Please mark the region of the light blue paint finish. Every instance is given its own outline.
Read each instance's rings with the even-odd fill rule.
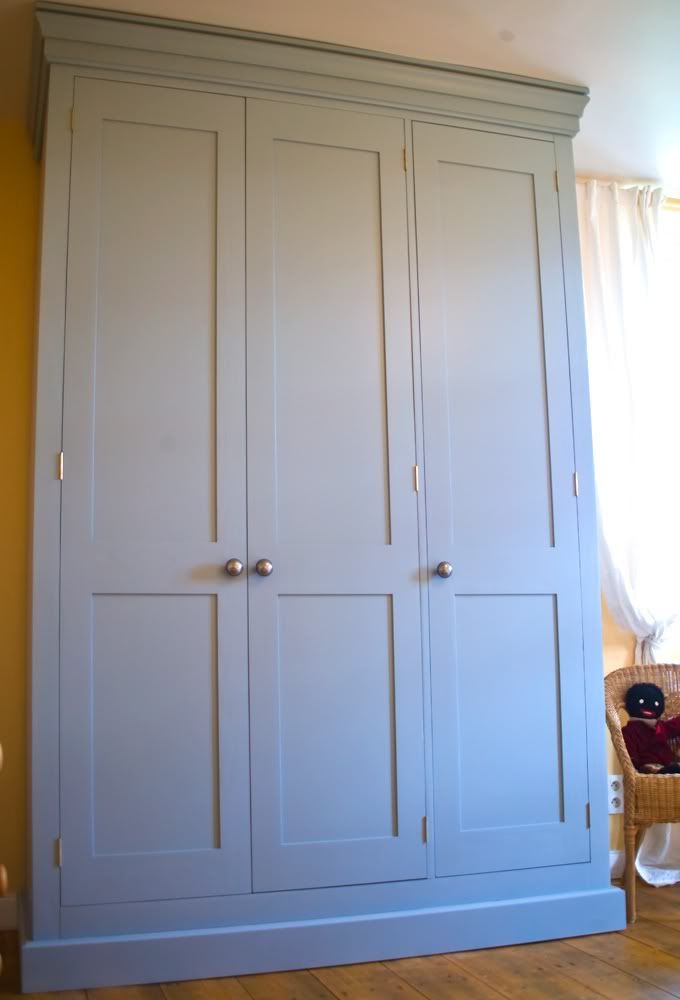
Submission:
[[[255,90],[342,101],[429,114],[436,113],[503,125],[512,124],[545,132],[574,135],[587,100],[587,89],[576,85],[543,81],[490,71],[415,60],[405,57],[312,41],[175,21],[120,12],[95,10],[40,1],[37,6],[32,88],[28,117],[36,151],[40,155],[45,96],[52,64],[84,65],[160,77],[199,80],[204,87],[216,89],[224,84]]]
[[[244,104],[240,99],[80,78],[76,86],[70,215],[65,352],[61,598],[61,831],[63,842],[61,902],[66,905],[166,899],[250,891],[250,871],[246,584],[227,577],[222,568],[230,555],[245,557],[244,255]]]
[[[583,290],[577,219],[575,173],[571,143],[560,137],[555,137],[555,157],[560,179],[559,203],[565,288],[565,297],[573,407],[573,425],[575,460],[579,475],[579,497],[577,503],[580,550],[582,609],[583,618],[589,788],[591,803],[591,837],[593,870],[605,883],[609,877],[610,822],[606,807],[606,734],[601,721],[604,713],[603,662],[599,565],[598,560],[599,544],[592,449]]]
[[[36,305],[36,342],[33,482],[30,565],[30,602],[31,624],[28,637],[30,709],[27,754],[30,782],[27,799],[29,855],[27,859],[27,880],[31,890],[24,911],[29,933],[47,938],[56,936],[60,929],[60,877],[54,862],[54,841],[60,831],[59,796],[59,612],[61,485],[56,476],[56,457],[61,448],[64,326],[71,136],[64,123],[63,110],[72,99],[72,81],[65,67],[55,67],[50,86],[42,185],[43,205],[38,264],[40,271],[40,293]]]
[[[560,237],[553,150],[544,143],[462,129],[415,123],[414,128],[416,202],[419,264],[430,589],[437,875],[447,875],[583,861],[589,858],[582,628],[570,392]],[[476,786],[468,767],[474,752],[470,740],[488,740],[499,752],[500,781],[521,784],[537,774],[521,762],[546,738],[543,779],[534,799],[519,792],[508,817],[509,801],[501,799],[495,823],[491,804],[476,800],[489,794],[486,780]],[[503,697],[508,717],[540,721],[517,746],[505,740],[519,722],[501,722]],[[442,581],[433,572],[440,559],[453,563],[454,574]],[[477,817],[489,824],[482,830],[467,827]],[[489,701],[490,733],[485,730],[486,697]],[[481,614],[483,600],[494,613]],[[473,700],[473,675],[479,688]],[[553,816],[538,824],[537,815]],[[506,678],[517,678],[515,690]]]
[[[104,542],[187,539],[216,541],[215,354],[217,132],[168,124],[102,120],[101,127],[96,335],[93,519],[94,538]],[[131,488],[119,489],[122,470]]]
[[[557,625],[553,595],[475,595],[457,597],[455,608],[459,670],[457,681],[458,772],[454,781],[458,788],[461,829],[467,832],[497,830],[506,827],[559,823],[562,817],[561,778],[561,731],[556,650]],[[479,793],[482,774],[499,779],[486,796]],[[520,780],[508,780],[510,771]]]
[[[278,612],[279,666],[281,793],[281,835],[283,844],[396,837],[396,764],[394,714],[393,633],[391,597],[383,595],[280,596]]]
[[[23,987],[27,992],[214,977],[401,958],[415,954],[430,954],[514,944],[622,929],[625,925],[625,899],[622,890],[609,887],[598,891],[522,898],[517,900],[462,907],[448,905],[411,912],[380,913],[345,919],[315,920],[183,933],[124,936],[102,940],[83,938],[73,941],[23,942],[22,955]]]
[[[279,140],[274,142],[273,197],[276,215],[274,237],[275,284],[273,306],[276,330],[277,537],[284,544],[389,544],[390,518],[389,502],[380,183],[380,159],[376,151]]]
[[[578,501],[563,493],[564,438],[545,435],[546,404],[551,432],[569,424],[568,408],[561,410],[564,358],[551,332],[565,303],[549,291],[556,287],[551,268],[561,259],[556,226],[545,223],[549,206],[558,202],[544,162],[542,171],[526,170],[508,144],[503,148],[502,181],[494,148],[480,159],[486,145],[479,120],[474,156],[444,155],[444,173],[492,172],[497,180],[497,202],[489,213],[516,212],[505,222],[527,267],[520,283],[507,290],[514,313],[513,346],[485,340],[486,328],[477,328],[480,347],[476,358],[482,373],[488,358],[500,358],[488,372],[494,395],[485,397],[481,381],[458,412],[491,441],[491,453],[485,466],[479,447],[470,447],[467,473],[487,521],[488,532],[474,525],[474,504],[448,510],[447,531],[456,523],[458,534],[467,518],[480,563],[455,557],[456,574],[451,582],[433,581],[431,603],[436,610],[438,596],[459,609],[457,623],[452,616],[432,616],[432,651],[441,653],[440,637],[448,635],[450,657],[455,639],[464,650],[470,683],[474,663],[494,676],[500,652],[492,640],[474,649],[484,618],[468,611],[476,602],[497,601],[506,608],[512,601],[537,602],[530,629],[522,615],[511,620],[516,646],[512,659],[520,666],[529,664],[518,652],[533,642],[543,651],[540,677],[545,700],[558,662],[563,730],[572,735],[563,783],[565,814],[582,820],[579,756],[586,755],[579,721],[584,705],[578,696],[579,666],[573,652],[583,629],[573,569],[562,559],[572,540],[570,513],[577,510],[582,541],[593,861],[559,865],[573,854],[554,838],[554,824],[544,823],[551,841],[534,847],[529,864],[555,858],[555,866],[474,874],[478,857],[465,843],[456,843],[460,867],[470,874],[432,879],[360,884],[364,873],[341,853],[326,853],[299,864],[289,854],[281,865],[280,845],[268,841],[268,825],[258,843],[275,875],[270,880],[266,865],[260,869],[275,891],[249,893],[245,578],[228,582],[221,573],[221,565],[232,554],[245,559],[245,467],[242,103],[198,91],[226,87],[283,87],[282,101],[292,103],[304,89],[317,101],[322,93],[366,103],[368,113],[329,118],[343,126],[325,133],[318,124],[301,142],[295,129],[277,138],[277,154],[288,169],[277,175],[286,209],[306,188],[293,169],[307,173],[310,205],[308,214],[279,211],[279,263],[287,253],[299,254],[299,270],[323,290],[312,305],[320,314],[324,301],[333,304],[318,321],[306,315],[302,335],[292,326],[280,328],[281,343],[287,345],[274,379],[265,365],[272,339],[261,350],[255,337],[250,352],[258,360],[250,383],[251,431],[265,457],[251,480],[253,524],[266,525],[256,538],[251,535],[250,567],[259,555],[274,556],[275,577],[252,580],[253,644],[262,664],[274,663],[266,648],[277,605],[341,601],[393,602],[394,651],[393,697],[399,811],[396,829],[404,831],[403,816],[426,811],[420,796],[419,808],[404,807],[404,792],[421,788],[422,722],[418,712],[403,710],[421,698],[413,665],[421,660],[407,576],[419,562],[408,546],[412,511],[407,502],[404,473],[410,490],[413,434],[410,376],[399,351],[408,343],[408,281],[398,264],[405,244],[397,206],[403,204],[401,152],[394,135],[388,143],[373,112],[382,102],[386,114],[401,114],[404,106],[459,115],[480,112],[486,121],[531,123],[539,129],[560,129],[560,113],[527,107],[550,90],[441,68],[414,67],[370,56],[317,50],[295,51],[266,37],[213,38],[209,33],[51,11],[47,18],[46,62],[76,62],[87,70],[51,66],[39,324],[39,398],[36,454],[34,629],[33,629],[33,935],[46,944],[23,943],[25,988],[68,988],[348,961],[433,951],[440,939],[430,917],[436,907],[442,920],[442,948],[479,947],[550,936],[619,928],[624,923],[622,894],[608,889],[600,648],[595,560],[596,542],[572,166],[568,140],[522,143],[555,150],[563,184],[560,198],[564,275],[574,398],[574,438],[582,495]],[[95,666],[81,637],[93,623],[81,611],[99,601],[175,601],[216,606],[218,641],[218,702],[214,714],[221,720],[215,749],[220,764],[220,829],[229,849],[201,883],[216,849],[90,860],[91,844],[80,836],[92,824],[88,761],[94,732],[83,731],[93,693],[88,672]],[[117,62],[135,72],[185,75],[168,90],[77,79],[73,182],[76,195],[71,220],[65,411],[66,482],[64,484],[64,582],[76,604],[64,603],[61,758],[64,800],[76,794],[76,807],[58,826],[56,525],[60,485],[53,479],[60,434],[66,216],[73,78],[86,73],[125,78],[112,67]],[[96,524],[104,530],[94,543],[79,530],[91,522],[93,467],[88,462],[93,360],[89,332],[96,324],[92,297],[86,291],[98,285],[103,312],[119,309],[125,321],[105,346],[108,316],[101,317],[98,348],[114,348],[107,356],[104,384],[98,386],[100,431],[116,446],[126,404],[136,418],[117,459],[121,463],[120,477],[99,463]],[[278,417],[292,419],[286,460],[281,462],[267,504],[278,487],[289,487],[285,516],[261,521],[258,513],[262,483],[267,481],[268,390],[286,388],[287,398]],[[493,469],[517,443],[512,433],[504,439],[506,452],[493,454],[506,428],[492,408],[512,409],[518,396],[532,413],[523,432],[550,443],[516,474],[510,461],[505,461],[505,496],[484,492],[484,478],[493,483]],[[133,716],[138,707],[124,700],[134,659],[115,672],[115,642],[136,643],[141,649],[145,627],[115,637],[110,650],[101,647],[99,661],[111,686],[111,714],[98,710],[98,734],[108,766],[115,740],[113,710]],[[303,640],[296,639],[285,655],[296,667],[287,677],[294,687],[309,680],[318,705],[330,690],[341,699],[352,683],[363,687],[338,669],[316,684],[312,644],[297,655]],[[368,616],[365,637],[377,656],[350,666],[366,667],[364,689],[386,706],[391,698],[378,669],[391,643],[380,614]],[[436,764],[449,767],[459,747],[447,759],[441,733],[457,718],[441,672],[434,671]],[[333,396],[334,376],[350,387],[366,373],[365,383],[352,403],[372,433],[350,434],[352,420],[339,420],[340,398]],[[437,464],[428,452],[430,573],[439,558],[452,556],[436,532]],[[543,411],[536,373],[540,369],[540,331],[530,310],[538,279],[547,319]],[[140,312],[147,312],[139,328],[139,365],[117,370],[117,350]],[[181,337],[182,305],[194,290],[209,298],[217,318],[211,327],[199,295],[187,311],[193,317],[193,355]],[[178,241],[175,230],[184,206],[171,194],[176,172],[192,183],[193,210]],[[468,191],[459,212],[449,212],[449,226],[485,210],[488,183]],[[189,707],[199,717],[209,703],[206,658],[193,661],[198,690],[189,693]],[[96,192],[98,158],[106,147],[103,184],[122,184],[120,217]],[[163,688],[155,710],[160,719],[170,719],[194,674],[183,673],[179,691]],[[401,878],[397,851],[378,860],[365,856],[368,878]],[[479,245],[474,229],[469,241],[479,260],[504,268],[503,239]],[[253,323],[270,307],[266,264],[250,294]],[[140,658],[140,686],[149,698],[159,684],[163,663]],[[59,870],[53,865],[53,837],[64,833],[64,901],[77,900],[58,911]],[[163,832],[137,829],[110,807],[107,833],[113,838]],[[321,741],[327,735],[320,719],[292,711],[290,733],[312,732]],[[298,279],[295,261],[284,276],[294,311],[305,309],[304,280]],[[134,492],[153,471],[166,485],[167,498],[160,489],[146,510]],[[522,810],[527,825],[554,807],[545,795],[540,802],[497,803]],[[501,296],[476,285],[471,274],[470,293],[493,319],[495,300],[502,314]],[[160,755],[148,762],[162,788],[167,811],[175,757],[163,773]],[[165,442],[151,433],[173,424],[175,416],[193,424],[193,449],[182,443],[180,421]],[[476,822],[489,803],[475,798],[474,777],[466,766],[465,808],[477,811]],[[230,926],[231,931],[155,934],[132,940],[133,931]],[[144,298],[144,288],[169,287],[174,310],[166,309],[162,325],[156,322],[166,303]],[[292,755],[286,771],[293,785],[303,789],[304,754]],[[329,439],[346,474],[328,482],[311,482],[336,470],[322,446]],[[324,392],[312,393],[304,365],[298,370],[295,352],[308,356]],[[199,841],[206,824],[181,815],[178,832]],[[253,688],[269,710],[270,673],[254,672]],[[488,714],[501,717],[505,674],[488,697]],[[211,185],[217,201],[216,234],[208,233],[208,201],[200,193]],[[120,934],[118,941],[56,942],[58,933],[69,936]],[[557,606],[557,644],[550,655],[547,610],[549,602]],[[97,242],[104,217],[108,265],[97,275]],[[138,215],[151,225],[138,244],[124,235]],[[336,339],[323,342],[338,310],[353,315],[351,328],[335,326]],[[146,200],[135,189],[145,174],[157,173],[160,150],[162,181],[148,187]],[[338,203],[323,194],[324,173],[338,173]],[[438,449],[441,442],[432,437],[433,395],[426,396],[426,440]],[[537,200],[538,227],[524,224],[532,185]],[[378,768],[381,738],[358,748]],[[252,758],[259,776],[271,781],[267,752]],[[197,740],[196,755],[182,762],[189,779],[207,745]],[[189,613],[189,631],[206,634],[207,617]],[[425,385],[435,369],[428,367],[432,325],[424,336]],[[300,822],[303,835],[319,820],[310,810],[290,822]],[[560,907],[569,895],[570,920],[554,919],[553,903]],[[522,897],[553,896],[549,907],[526,906]],[[528,556],[510,545],[493,561],[507,536],[529,548]],[[375,819],[362,812],[337,817],[338,824]],[[426,319],[428,275],[421,269],[422,315]],[[164,660],[179,656],[190,635],[181,635]],[[374,319],[384,284],[385,323],[381,326]],[[284,884],[322,887],[280,891],[277,866],[283,871]],[[347,295],[332,298],[343,277],[353,275]],[[252,745],[258,751],[272,747],[263,728]],[[191,287],[182,292],[173,276],[192,273]],[[203,818],[209,800],[199,778],[197,793]],[[128,768],[134,763],[134,742],[120,751]],[[169,336],[173,350],[158,361],[157,347]],[[525,502],[535,503],[536,519],[521,520]],[[177,411],[163,407],[163,390],[170,388]],[[313,780],[323,781],[323,768],[307,759]],[[110,250],[118,251],[118,302]],[[497,830],[482,852],[488,857],[498,848]],[[165,616],[168,634],[187,622]],[[357,467],[373,464],[352,480],[356,472],[348,456],[355,449]],[[155,230],[153,254],[144,254],[144,240]],[[419,223],[427,204],[427,191],[418,194]],[[547,712],[545,734],[532,734],[537,743],[550,736],[551,719]],[[344,761],[332,759],[337,781],[343,780]],[[331,885],[348,871],[358,884]],[[313,418],[308,422],[295,409],[296,396]],[[288,547],[268,523],[290,532]],[[523,860],[504,836],[511,863]],[[152,649],[166,641],[158,631],[148,638]],[[90,87],[95,95],[95,115],[83,96]],[[522,353],[534,366],[530,373],[515,361]],[[547,526],[553,537],[552,552],[543,553]],[[199,391],[201,404],[189,413],[186,404]],[[322,258],[303,245],[310,240],[323,248]],[[437,798],[438,819],[446,816],[446,799]],[[376,235],[378,179],[381,212],[379,239]],[[165,730],[159,741],[179,757]],[[497,530],[503,516],[516,533]],[[109,233],[118,226],[124,239],[111,242]],[[539,270],[532,261],[532,241],[539,250]],[[425,857],[420,843],[412,844],[414,858]],[[366,729],[365,717],[357,710],[357,730]],[[299,512],[292,470],[297,464]],[[456,396],[462,399],[467,386],[459,379]],[[170,458],[174,448],[178,459],[174,478]],[[337,239],[326,238],[328,227],[337,227]],[[133,774],[133,784],[143,785],[144,773]],[[158,149],[147,136],[162,133]],[[281,56],[281,66],[272,67],[272,52]],[[127,159],[119,149],[127,144],[134,155]],[[154,492],[157,480],[146,483],[145,494]],[[255,265],[263,248],[251,247]],[[421,260],[427,257],[427,240],[423,236]],[[335,642],[349,644],[350,630]],[[464,735],[464,757],[473,734]],[[257,200],[250,206],[259,226]],[[47,91],[47,72],[37,90]],[[109,773],[112,798],[117,778]],[[71,36],[66,22],[79,22]],[[322,334],[312,342],[308,327]],[[525,379],[521,394],[513,380]],[[524,303],[526,323],[517,319]],[[338,338],[348,347],[334,351]]]
[[[533,175],[506,168],[501,160],[496,168],[438,161],[436,188],[439,196],[441,256],[439,261],[447,331],[445,350],[450,418],[450,459],[454,489],[452,530],[472,552],[503,549],[509,536],[516,547],[544,547],[552,543],[552,521],[549,444],[547,440],[545,369],[534,203]],[[489,141],[470,132],[476,146],[486,146]],[[540,148],[548,158],[551,150]]]
[[[63,907],[61,915],[61,933],[64,938],[97,937],[124,934],[202,929],[290,921],[303,921],[358,916],[365,914],[450,906],[465,907],[502,900],[509,901],[531,896],[561,895],[565,893],[590,893],[609,885],[609,879],[604,881],[593,862],[585,863],[421,879],[233,895],[185,899]]]
[[[95,856],[214,849],[220,847],[216,704],[217,700],[217,605],[215,595],[95,595],[93,602],[92,708],[93,712],[93,851]]]
[[[414,430],[403,138],[402,121],[325,109],[252,101],[248,105],[248,449],[250,565],[263,556],[273,561],[274,574],[264,579],[251,572],[249,584],[254,889],[261,891],[424,877],[425,873],[423,720],[416,494],[413,488]],[[332,809],[328,788],[321,801],[305,793],[304,760],[312,757],[310,791],[322,782],[324,762],[318,755],[329,751],[328,705],[332,696],[339,698],[332,733],[341,740],[341,720],[349,715],[351,697],[377,699],[377,721],[373,733],[360,707],[355,720],[366,768],[352,797],[348,781],[349,757],[328,765],[327,778],[340,780],[339,796],[350,814]],[[384,716],[394,715],[394,760],[390,759]],[[290,697],[310,675],[310,702]],[[397,815],[384,836],[384,812],[390,798]],[[370,787],[377,784],[378,798],[365,816]],[[291,613],[303,632],[293,641]],[[361,675],[368,679],[366,692],[355,685]],[[386,602],[393,607],[388,633]],[[286,842],[291,835],[305,838],[301,843]]]

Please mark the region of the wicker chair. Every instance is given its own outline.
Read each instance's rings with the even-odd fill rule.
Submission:
[[[626,691],[636,682],[649,682],[658,685],[665,694],[665,718],[680,714],[680,664],[655,664],[642,666],[638,665],[617,669],[605,677],[605,697],[606,719],[613,743],[623,769],[624,791],[625,885],[627,918],[630,923],[636,919],[636,858],[645,830],[653,823],[680,822],[680,775],[664,775],[642,774],[635,769],[628,754],[622,734],[621,712],[624,708]]]

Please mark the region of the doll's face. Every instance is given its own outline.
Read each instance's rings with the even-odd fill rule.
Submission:
[[[629,715],[634,718],[657,719],[662,715],[664,708],[664,694],[658,686],[648,683],[640,683],[632,686],[626,694],[626,709]]]

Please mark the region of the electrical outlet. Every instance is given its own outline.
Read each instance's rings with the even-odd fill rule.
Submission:
[[[623,775],[610,774],[608,777],[608,810],[609,814],[616,814],[623,813],[624,809],[624,794]]]

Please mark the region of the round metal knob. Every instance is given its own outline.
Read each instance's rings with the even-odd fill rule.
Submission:
[[[266,577],[272,574],[273,569],[273,565],[270,560],[264,559],[259,559],[256,564],[256,572],[261,576]]]
[[[232,558],[227,561],[225,568],[227,574],[232,577],[239,577],[243,571],[244,567],[243,563],[239,559]]]
[[[437,567],[436,572],[439,577],[445,579],[451,577],[453,571],[453,567],[450,563],[446,562],[440,562]]]

